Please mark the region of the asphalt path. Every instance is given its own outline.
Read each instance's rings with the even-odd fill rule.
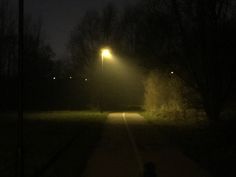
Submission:
[[[187,157],[177,149],[174,147],[169,147],[163,140],[158,138],[158,136],[151,134],[150,128],[153,128],[142,116],[137,113],[111,113],[108,117],[103,134],[102,138],[98,146],[93,153],[87,163],[87,166],[82,177],[142,177],[145,170],[146,171],[154,171],[157,177],[209,177],[208,173],[202,169],[193,161]],[[147,172],[151,175],[154,172]]]

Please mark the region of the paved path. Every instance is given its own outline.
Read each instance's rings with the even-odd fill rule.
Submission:
[[[92,155],[87,164],[87,167],[82,177],[142,177],[143,164],[147,162],[151,162],[155,165],[157,177],[208,177],[208,175],[193,162],[176,149],[170,147],[166,147],[162,141],[155,137],[149,134],[148,130],[150,126],[143,117],[136,113],[110,113],[103,133],[103,137],[99,145]]]

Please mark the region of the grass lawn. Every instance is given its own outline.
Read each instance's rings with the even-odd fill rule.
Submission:
[[[208,122],[201,119],[173,120],[165,119],[162,117],[156,116],[146,113],[142,113],[145,118],[155,127],[155,132],[152,133],[158,134],[158,138],[164,139],[168,144],[168,145],[176,147],[190,158],[197,162],[200,166],[207,170],[211,173],[213,177],[232,177],[236,176],[236,170],[235,166],[236,162],[236,148],[235,135],[236,131],[235,126],[235,121],[220,122],[220,123],[214,126],[210,126]]]
[[[86,161],[99,140],[102,130],[104,122],[107,116],[107,113],[90,112],[86,111],[82,112],[76,111],[57,111],[53,112],[36,112],[26,113],[24,116],[24,152],[25,176],[63,176],[61,168],[62,164],[58,164],[58,160],[64,162],[63,166],[65,173],[72,165],[72,163],[76,163],[76,176],[82,173],[86,163]],[[16,115],[12,114],[0,114],[0,140],[0,177],[9,176],[7,177],[14,176],[14,167],[16,147]],[[66,162],[61,159],[66,157],[67,157]],[[74,146],[76,146],[76,150],[72,150]],[[71,160],[76,156],[76,159]],[[69,156],[68,153],[72,153]]]

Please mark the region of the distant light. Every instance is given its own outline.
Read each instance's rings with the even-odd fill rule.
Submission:
[[[174,74],[173,70],[172,72],[171,70],[170,74]]]
[[[69,79],[72,79],[72,76],[69,76]]]
[[[53,77],[53,80],[57,79],[55,78],[57,77]]]
[[[84,81],[87,82],[88,80],[89,79],[85,78]]]
[[[109,59],[113,58],[112,57],[111,51],[107,48],[103,48],[102,50],[101,48],[101,53],[102,57]]]

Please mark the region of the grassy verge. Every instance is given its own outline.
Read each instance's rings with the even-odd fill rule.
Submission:
[[[24,116],[24,148],[25,170],[25,176],[67,176],[61,172],[71,171],[74,162],[76,164],[76,176],[82,173],[90,154],[95,147],[100,138],[103,127],[103,125],[107,115],[106,113],[92,112],[86,111],[82,112],[76,111],[56,111],[52,112],[36,112],[26,113]],[[15,139],[16,119],[14,118],[8,118],[4,114],[5,118],[1,119],[1,125],[5,124],[5,128],[0,129],[2,139],[0,149],[2,160],[0,165],[2,168],[0,176],[14,176],[14,165],[8,165],[8,167],[4,164],[14,164],[15,156],[14,157],[16,137]],[[73,147],[77,146],[75,151]],[[72,159],[76,156],[76,159]]]
[[[212,126],[206,121],[197,119],[177,120],[165,119],[161,116],[156,116],[147,113],[143,113],[143,115],[155,128],[161,138],[165,140],[170,146],[175,146],[183,152],[192,159],[196,161],[199,165],[209,171],[213,176],[220,177],[231,177],[236,176],[235,163],[236,165],[236,149],[235,136],[234,136],[236,132],[235,127],[235,121],[221,122],[219,124]]]

